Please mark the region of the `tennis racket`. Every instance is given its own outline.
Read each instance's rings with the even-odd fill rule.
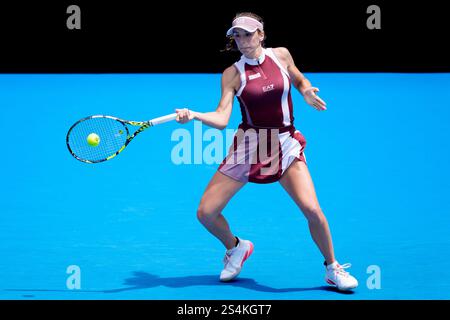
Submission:
[[[72,125],[69,130],[66,137],[66,143],[70,153],[77,160],[87,163],[97,163],[109,160],[115,157],[124,150],[127,145],[140,133],[150,127],[169,121],[175,120],[177,114],[173,113],[168,115],[152,119],[152,120],[142,122],[125,120],[111,116],[103,115],[94,115],[81,119]],[[131,126],[135,126],[140,127],[131,134],[132,130]]]

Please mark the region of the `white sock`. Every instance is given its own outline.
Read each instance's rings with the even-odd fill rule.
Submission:
[[[335,269],[339,264],[337,260],[336,260],[331,264],[327,265],[327,270]]]

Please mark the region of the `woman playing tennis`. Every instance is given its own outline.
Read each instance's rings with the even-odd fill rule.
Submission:
[[[311,236],[324,257],[326,270],[325,280],[329,284],[335,286],[340,290],[349,290],[357,287],[358,281],[345,270],[350,264],[340,265],[335,256],[328,222],[319,204],[311,177],[309,173],[304,152],[306,141],[302,134],[294,128],[293,107],[291,97],[291,86],[295,87],[302,95],[307,103],[319,111],[327,110],[325,102],[316,94],[319,90],[310,83],[295,65],[292,56],[286,48],[265,48],[263,44],[265,37],[263,21],[258,15],[251,13],[241,13],[236,15],[227,34],[231,41],[227,48],[231,49],[231,44],[241,52],[242,58],[223,72],[221,83],[222,95],[216,111],[203,113],[185,109],[176,109],[178,122],[183,123],[196,119],[211,127],[223,129],[227,126],[231,114],[234,97],[238,98],[242,115],[242,120],[230,151],[210,181],[201,199],[197,212],[198,219],[206,229],[221,241],[226,249],[224,268],[220,275],[220,281],[229,281],[238,276],[245,261],[253,252],[253,242],[238,237],[233,234],[222,212],[229,201],[247,182],[260,183],[270,183],[278,181],[296,203],[307,219]]]

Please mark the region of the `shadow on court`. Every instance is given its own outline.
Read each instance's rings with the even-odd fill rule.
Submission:
[[[135,290],[139,290],[158,287],[160,286],[172,288],[182,288],[194,286],[232,286],[261,292],[276,293],[311,291],[324,291],[335,292],[343,294],[353,294],[353,291],[342,292],[331,286],[323,286],[304,288],[275,288],[260,284],[253,279],[245,278],[237,278],[236,280],[225,283],[220,282],[217,275],[186,276],[184,277],[169,277],[163,278],[146,272],[138,271],[133,272],[133,277],[125,279],[124,284],[127,287],[107,290],[74,290],[71,292],[100,293],[104,293],[109,294]],[[54,292],[67,292],[70,290],[26,289],[7,289],[4,291],[19,291]]]
[[[193,286],[231,286],[238,287],[261,292],[280,293],[306,291],[318,290],[327,291],[335,291],[335,289],[331,287],[325,286],[306,288],[274,288],[260,284],[253,279],[245,278],[237,278],[236,280],[225,283],[219,281],[218,275],[184,276],[186,277],[172,277],[162,278],[158,276],[144,272],[139,271],[133,273],[134,276],[125,280],[124,284],[130,287],[126,288],[103,291],[106,293],[111,293],[156,287],[161,286],[172,288],[181,288]]]

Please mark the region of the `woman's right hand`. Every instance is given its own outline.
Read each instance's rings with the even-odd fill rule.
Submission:
[[[176,121],[183,124],[188,122],[194,119],[195,118],[194,113],[194,112],[186,108],[182,108],[184,109],[175,109],[175,110],[177,114]]]

